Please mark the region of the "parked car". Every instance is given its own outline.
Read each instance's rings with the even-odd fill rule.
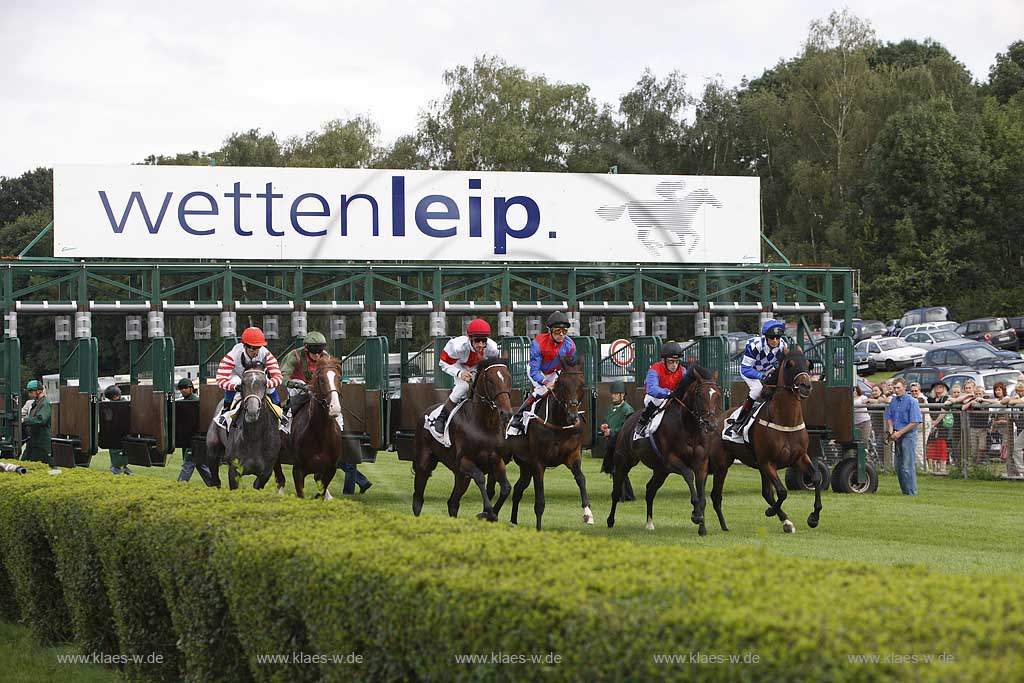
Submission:
[[[915,332],[924,331],[954,331],[959,324],[955,321],[947,321],[943,322],[935,322],[916,324],[905,327],[900,330],[898,336],[905,337]]]
[[[870,339],[859,342],[855,347],[855,351],[859,350],[868,352],[870,366],[876,369],[894,370],[922,364],[925,354],[924,350],[907,344],[903,339],[887,337],[886,338]]]
[[[1019,341],[1024,335],[1024,316],[1014,316],[1008,318],[1008,322],[1014,329],[1017,334]]]
[[[1012,352],[1001,351],[984,342],[965,340],[935,343],[926,353],[923,364],[927,366],[944,367],[967,366],[974,368],[981,368],[1000,367],[1020,369],[1024,368],[1024,360],[1019,355]]]
[[[963,385],[967,379],[972,379],[979,384],[983,384],[987,397],[994,397],[993,388],[995,384],[1001,382],[1006,386],[1007,392],[1012,394],[1015,389],[1017,379],[1020,373],[1018,370],[1010,370],[994,368],[990,369],[965,369],[949,373],[942,379],[951,387],[955,384]]]
[[[863,320],[854,318],[851,322],[853,335],[853,340],[856,342],[876,336],[883,336],[886,331],[886,327],[881,321],[875,320]],[[842,334],[844,320],[840,319],[831,321],[829,331],[830,336]]]
[[[867,374],[871,371],[870,357],[866,350],[859,350],[855,347],[854,352],[854,361],[856,374]]]
[[[955,332],[947,330],[934,330],[932,331],[920,331],[914,332],[902,338],[910,345],[926,349],[937,343],[960,340],[965,338]]]
[[[940,322],[952,320],[948,308],[943,306],[935,306],[909,310],[901,317],[898,323],[899,330],[900,329],[913,325],[931,322]]]
[[[899,319],[891,319],[886,323],[886,327],[885,336],[898,336],[900,330],[899,323]]]
[[[968,338],[987,342],[998,348],[1013,350],[1019,350],[1019,341],[1015,330],[1006,318],[998,317],[991,317],[966,321],[956,328],[956,332]]]
[[[922,390],[927,393],[931,391],[935,383],[941,381],[945,382],[950,386],[946,379],[949,374],[961,370],[955,369],[922,366],[903,370],[894,374],[893,379],[900,377],[906,380],[908,387],[911,383],[916,382],[921,386]]]

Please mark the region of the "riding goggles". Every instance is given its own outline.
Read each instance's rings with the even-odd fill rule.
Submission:
[[[558,334],[566,334],[568,331],[568,327],[560,326],[550,328],[551,333]]]
[[[306,346],[307,352],[311,355],[319,355],[323,353],[326,349],[326,345],[322,344],[314,344]]]
[[[257,351],[262,347],[254,345],[245,344],[244,346],[246,350],[251,351]]]
[[[471,338],[471,343],[475,344],[480,343],[486,343],[489,337],[483,336],[475,336]]]
[[[768,333],[765,336],[770,339],[779,339],[783,336],[782,333],[776,330],[773,330]]]

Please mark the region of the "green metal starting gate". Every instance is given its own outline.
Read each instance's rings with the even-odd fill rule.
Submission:
[[[634,370],[634,381],[637,386],[643,386],[646,381],[647,374],[651,366],[661,358],[662,338],[654,336],[640,336],[633,339],[634,356],[633,360]]]
[[[512,336],[502,338],[499,342],[499,347],[503,356],[509,358],[509,368],[512,378],[512,388],[522,390],[524,397],[532,390],[533,386],[528,374],[529,368],[530,338],[525,336]]]
[[[176,386],[174,373],[175,363],[175,350],[173,337],[155,337],[140,352],[130,343],[130,371],[131,383],[133,387],[141,383],[151,384],[154,392],[163,392],[164,396],[162,409],[165,425],[162,444],[157,444],[160,453],[172,453],[174,449],[174,397]]]
[[[81,417],[81,428],[71,435],[80,439],[79,449],[83,456],[94,456],[98,450],[98,407],[99,397],[98,374],[98,340],[94,336],[70,341],[58,341],[58,366],[60,387],[77,386],[77,394],[86,399],[83,403],[87,402],[86,415]],[[71,408],[61,400],[61,423],[65,423],[66,413]],[[81,410],[80,405],[73,410]]]
[[[21,424],[21,364],[20,343],[19,338],[5,338],[0,341],[0,457],[19,458],[22,443]]]
[[[433,369],[433,381],[436,389],[451,390],[454,386],[454,378],[440,368],[439,363],[443,349],[452,337],[435,337],[433,344],[433,350],[435,362]]]

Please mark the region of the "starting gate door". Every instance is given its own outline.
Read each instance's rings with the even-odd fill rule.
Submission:
[[[87,466],[98,449],[98,340],[94,337],[76,339],[72,347],[70,342],[58,342],[59,392],[59,407],[54,427],[55,436],[51,439],[54,463],[61,467]]]
[[[22,440],[21,427],[21,403],[20,342],[17,337],[0,339],[0,457],[12,458],[16,459],[20,456]]]

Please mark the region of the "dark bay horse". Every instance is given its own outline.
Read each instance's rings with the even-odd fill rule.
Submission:
[[[593,514],[590,508],[585,479],[581,468],[582,430],[582,404],[585,386],[583,370],[582,354],[577,354],[573,359],[561,358],[562,370],[550,391],[532,407],[537,417],[530,421],[526,435],[513,436],[506,441],[506,451],[520,466],[520,476],[513,489],[511,523],[517,525],[518,507],[522,496],[532,479],[534,483],[536,527],[540,531],[545,506],[544,487],[544,473],[547,468],[564,465],[571,471],[580,491],[584,523],[593,524]]]
[[[332,500],[329,490],[329,486],[337,470],[338,461],[342,454],[342,431],[336,419],[341,413],[342,408],[340,399],[342,379],[341,362],[337,359],[327,357],[319,360],[305,394],[299,394],[292,401],[291,427],[290,434],[283,439],[280,461],[275,467],[275,476],[279,491],[283,491],[285,481],[280,462],[292,464],[293,481],[297,498],[304,498],[304,481],[307,474],[313,474],[318,488],[317,498],[321,497],[326,501]]]
[[[471,391],[471,396],[450,419],[448,430],[451,446],[445,447],[427,433],[422,416],[417,424],[414,437],[415,458],[413,464],[415,479],[412,510],[419,517],[423,504],[426,484],[439,460],[455,474],[454,488],[448,500],[448,512],[453,518],[458,515],[461,500],[471,481],[477,484],[483,497],[484,511],[480,516],[494,522],[498,518],[485,489],[485,476],[491,476],[500,483],[501,490],[497,504],[498,509],[507,497],[511,488],[507,476],[501,447],[504,440],[504,426],[513,411],[510,400],[512,377],[505,359],[491,358],[477,364]],[[428,409],[427,414],[436,408],[436,404]]]
[[[706,447],[709,436],[716,428],[722,393],[717,384],[717,376],[691,362],[684,377],[667,400],[661,425],[653,437],[634,440],[633,434],[641,412],[632,414],[619,432],[614,448],[614,473],[611,511],[607,519],[608,528],[614,526],[617,503],[622,499],[623,483],[629,472],[638,462],[642,462],[654,472],[646,487],[647,519],[646,529],[654,531],[653,502],[657,492],[671,473],[679,474],[687,483],[693,508],[691,519],[698,527],[698,535],[706,535],[704,512],[706,504],[705,483],[708,471],[708,452]]]
[[[788,494],[778,475],[778,470],[794,466],[798,467],[804,475],[812,476],[815,487],[814,507],[807,520],[808,527],[815,528],[818,524],[821,507],[821,490],[828,484],[821,480],[819,469],[813,466],[808,450],[809,439],[803,419],[802,402],[809,397],[811,390],[810,364],[800,347],[791,347],[781,359],[781,364],[766,381],[765,387],[774,390],[766,404],[752,420],[750,431],[752,446],[723,440],[721,435],[731,411],[723,412],[709,442],[710,456],[709,465],[713,480],[711,498],[723,532],[728,530],[721,508],[723,487],[729,468],[736,459],[760,472],[762,485],[762,495],[769,507],[765,511],[766,517],[778,516],[786,533],[795,533],[795,526],[781,508]]]
[[[238,477],[252,474],[257,475],[253,488],[262,489],[273,471],[278,458],[281,440],[278,420],[267,403],[267,377],[261,362],[246,364],[239,389],[242,397],[240,409],[226,432],[214,419],[207,432],[207,443],[212,485],[220,487],[219,467],[222,462],[228,465],[229,489],[234,490],[238,488]]]

